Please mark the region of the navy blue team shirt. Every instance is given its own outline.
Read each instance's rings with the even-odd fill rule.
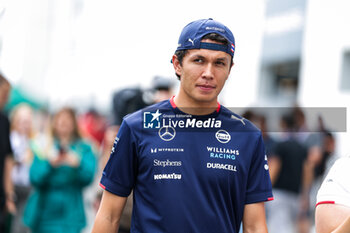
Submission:
[[[220,105],[214,113],[203,116],[195,116],[184,113],[178,109],[172,99],[170,99],[136,112],[125,117],[114,143],[109,160],[103,172],[100,186],[106,190],[119,196],[126,197],[133,191],[134,198],[131,228],[131,232],[170,233],[188,232],[195,233],[211,233],[238,232],[242,218],[245,204],[268,201],[273,199],[266,155],[261,133],[253,124]]]

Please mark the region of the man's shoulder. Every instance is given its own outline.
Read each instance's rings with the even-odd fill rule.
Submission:
[[[134,112],[127,115],[123,118],[123,122],[124,120],[129,126],[133,126],[136,124],[140,125],[140,121],[141,122],[145,120],[144,118],[148,115],[157,114],[162,114],[166,111],[169,111],[171,107],[169,100],[164,100],[164,101],[150,105],[146,107]]]
[[[240,131],[247,132],[252,132],[261,133],[261,130],[249,120],[234,112],[230,109],[224,106],[221,106],[221,115],[224,121],[226,121]]]

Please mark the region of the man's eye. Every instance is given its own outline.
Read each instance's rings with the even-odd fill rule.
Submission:
[[[221,66],[225,66],[227,64],[225,62],[217,61],[216,64]]]
[[[203,62],[203,59],[201,59],[197,58],[199,59],[194,59],[194,62],[201,63]]]

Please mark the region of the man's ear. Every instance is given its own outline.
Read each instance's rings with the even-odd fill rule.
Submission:
[[[181,76],[182,68],[182,67],[176,55],[173,55],[172,59],[172,63],[176,74],[179,74],[177,75]]]

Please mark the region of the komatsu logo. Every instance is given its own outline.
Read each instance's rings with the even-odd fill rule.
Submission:
[[[214,118],[209,118],[206,120],[201,120],[194,118],[190,118],[178,120],[173,119],[169,118],[167,119],[163,118],[163,127],[165,126],[172,127],[177,128],[175,127],[182,128],[221,128],[222,123],[221,120],[217,120]]]
[[[171,179],[169,180],[180,180],[182,179],[182,175],[181,174],[171,173],[169,174],[154,174],[154,180],[163,180],[163,179],[167,180]]]

